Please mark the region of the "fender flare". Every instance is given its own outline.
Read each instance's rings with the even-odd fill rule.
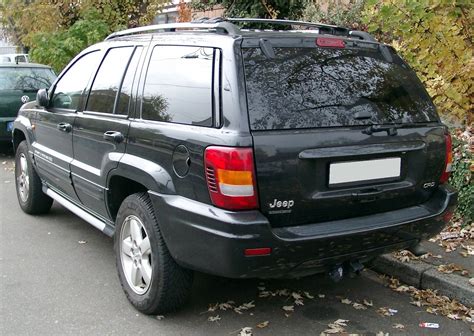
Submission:
[[[148,190],[164,194],[176,194],[176,192],[174,184],[170,174],[160,165],[152,161],[130,154],[124,154],[120,160],[116,168],[110,171],[107,177],[107,186],[109,186],[111,179],[116,176],[124,177],[137,182],[145,186]]]
[[[19,132],[23,133],[29,147],[31,146],[33,135],[32,131],[33,127],[30,120],[27,117],[20,115],[15,119],[12,134],[12,140],[14,148],[16,148],[20,144],[15,141],[15,137],[14,134],[18,132]]]

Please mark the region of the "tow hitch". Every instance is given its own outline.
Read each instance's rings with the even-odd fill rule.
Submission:
[[[334,281],[335,282],[339,282],[343,277],[345,273],[349,274],[349,276],[358,275],[360,275],[360,273],[364,268],[363,264],[358,261],[359,260],[354,260],[343,264],[344,265],[337,265],[331,270],[330,270],[328,274],[330,279]]]

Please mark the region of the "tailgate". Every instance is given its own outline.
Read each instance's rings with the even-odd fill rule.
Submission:
[[[313,36],[297,39],[268,39],[263,49],[259,40],[245,39],[242,45],[250,128],[253,136],[258,189],[261,209],[273,226],[287,226],[321,222],[394,210],[426,202],[437,186],[445,161],[444,131],[431,100],[413,71],[393,52],[381,54],[378,44],[362,44],[347,40],[337,48],[318,47]]]
[[[306,224],[359,216],[399,209],[426,202],[430,197],[435,189],[444,164],[444,127],[398,130],[397,137],[363,135],[360,130],[321,130],[253,132],[258,187],[261,210],[267,216],[273,226],[286,226]]]

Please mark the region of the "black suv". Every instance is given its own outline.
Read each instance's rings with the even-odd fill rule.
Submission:
[[[420,80],[391,47],[377,42],[367,33],[327,25],[290,21],[247,19],[219,19],[196,22],[143,27],[118,32],[81,52],[64,70],[48,91],[39,90],[36,101],[23,105],[14,124],[17,193],[21,209],[30,214],[46,213],[55,200],[115,240],[116,262],[121,283],[129,300],[139,310],[148,314],[164,313],[182,305],[190,291],[194,270],[232,278],[298,277],[362,264],[383,253],[410,247],[438,233],[449,219],[456,201],[456,193],[446,182],[451,168],[451,140]],[[253,23],[264,24],[266,29],[238,28]],[[278,25],[291,25],[289,30],[270,30]]]

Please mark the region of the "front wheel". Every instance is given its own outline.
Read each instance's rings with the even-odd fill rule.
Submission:
[[[15,177],[17,197],[21,208],[25,213],[32,214],[40,214],[47,213],[51,208],[53,201],[50,197],[43,193],[41,180],[34,169],[28,150],[27,142],[24,140],[19,145],[16,151],[15,158]]]
[[[128,196],[123,202],[117,214],[114,247],[119,278],[123,289],[129,301],[140,311],[146,314],[161,314],[178,309],[184,304],[190,293],[193,276],[192,272],[183,268],[177,264],[171,256],[162,237],[156,217],[150,199],[146,193],[139,193]]]

